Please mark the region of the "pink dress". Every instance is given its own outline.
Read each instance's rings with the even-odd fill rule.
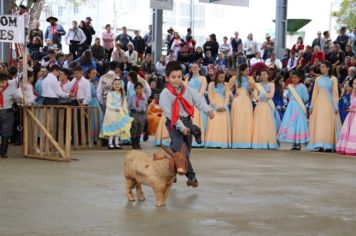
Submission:
[[[351,100],[351,110],[348,114],[345,120],[340,133],[338,143],[337,141],[336,151],[338,154],[356,156],[356,118],[355,120],[356,114],[356,95],[352,95]]]

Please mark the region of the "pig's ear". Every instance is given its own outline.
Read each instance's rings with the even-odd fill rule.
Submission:
[[[184,156],[187,150],[187,147],[185,143],[183,143],[181,148],[181,152]]]
[[[173,157],[174,155],[174,153],[170,148],[163,146],[160,147],[170,156]]]

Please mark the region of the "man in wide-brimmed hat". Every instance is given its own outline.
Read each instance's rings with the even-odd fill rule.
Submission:
[[[171,46],[172,42],[171,42],[173,38],[174,29],[171,26],[167,31],[168,35],[166,37],[165,44],[167,44],[167,56],[168,54],[168,53],[171,48]]]
[[[61,42],[62,36],[66,34],[65,30],[64,29],[61,25],[57,24],[58,19],[56,17],[52,16],[51,16],[47,18],[47,22],[51,23],[50,24],[47,28],[45,32],[45,39],[51,39],[55,45],[56,44],[57,44],[59,49],[63,48],[62,47]]]
[[[26,30],[26,32],[29,28],[30,18],[30,14],[27,7],[25,5],[21,4],[20,6],[19,4],[19,10],[18,14],[24,16],[24,22]],[[27,35],[27,32],[26,33]]]

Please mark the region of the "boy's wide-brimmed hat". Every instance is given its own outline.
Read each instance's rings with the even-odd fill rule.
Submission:
[[[54,20],[56,22],[59,20],[55,17],[53,16],[49,16],[51,17],[48,17],[46,21],[49,22],[51,21],[49,20]]]

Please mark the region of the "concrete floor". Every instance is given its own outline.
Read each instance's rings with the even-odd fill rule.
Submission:
[[[330,154],[322,154],[306,152],[272,151],[195,149],[192,156],[200,187],[196,189],[185,187],[185,178],[179,177],[172,190],[166,208],[156,209],[152,190],[145,186],[146,202],[128,203],[124,194],[123,161],[124,151],[115,151],[99,150],[73,153],[73,157],[80,160],[69,163],[59,163],[18,158],[0,159],[0,235],[42,236],[93,235],[97,236],[108,235],[276,235],[335,235],[339,236],[356,235],[356,159]]]

